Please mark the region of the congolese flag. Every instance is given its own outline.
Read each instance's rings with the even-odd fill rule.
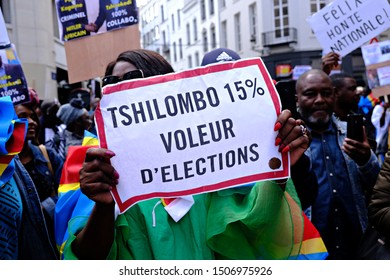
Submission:
[[[5,183],[9,181],[13,174],[14,170],[14,166],[13,159],[16,154],[20,153],[23,147],[24,142],[27,131],[28,123],[27,119],[19,119],[15,113],[12,101],[10,97],[1,97],[0,100],[0,186],[4,185]]]
[[[85,158],[86,152],[90,147],[98,146],[98,140],[95,135],[94,135],[85,130],[82,146],[70,146],[64,165],[58,191],[59,198],[55,210],[55,234],[56,244],[62,259],[63,257],[63,249],[68,238],[68,223],[74,216],[88,216],[94,206],[94,202],[90,200],[80,192],[79,171],[81,168]]]
[[[380,100],[377,98],[371,93],[366,96],[361,96],[359,101],[358,106],[365,114],[367,114],[371,111],[372,111],[375,106],[376,105],[380,103]]]

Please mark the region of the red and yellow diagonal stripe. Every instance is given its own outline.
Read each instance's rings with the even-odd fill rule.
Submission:
[[[63,257],[62,253],[67,240],[69,236],[68,231],[68,222],[74,217],[80,215],[89,215],[94,203],[81,193],[79,179],[79,172],[85,159],[86,151],[90,148],[98,145],[98,141],[95,135],[88,132],[85,132],[84,138],[82,146],[73,146],[69,147],[68,154],[66,158],[62,172],[58,193],[59,193],[59,198],[55,210],[55,236],[57,247],[60,252],[61,258]]]

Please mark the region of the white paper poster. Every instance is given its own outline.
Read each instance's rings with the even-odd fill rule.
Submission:
[[[335,0],[307,19],[323,49],[324,53],[333,51],[341,54],[342,57],[346,55],[370,40],[390,27],[390,6],[387,0]]]
[[[120,175],[119,184],[113,191],[113,195],[122,213],[137,201],[157,197],[175,197],[213,191],[268,179],[285,178],[289,176],[289,155],[279,153],[275,141],[277,133],[273,129],[277,116],[281,109],[279,97],[261,58],[255,58],[211,65],[177,73],[136,80],[127,81],[104,87],[101,102],[95,113],[101,146],[113,150],[117,155],[110,160]]]

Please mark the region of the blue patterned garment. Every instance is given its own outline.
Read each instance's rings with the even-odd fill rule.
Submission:
[[[14,179],[12,178],[7,183],[0,187],[0,259],[17,259],[18,255],[18,234],[22,217],[23,207],[19,191],[16,184]]]

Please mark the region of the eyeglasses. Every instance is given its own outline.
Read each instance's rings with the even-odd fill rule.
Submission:
[[[112,75],[103,77],[102,81],[102,85],[103,87],[109,84],[114,84],[119,82],[122,81],[140,78],[144,78],[144,75],[142,70],[138,69],[136,70],[130,71],[126,73],[121,77],[116,76]]]

